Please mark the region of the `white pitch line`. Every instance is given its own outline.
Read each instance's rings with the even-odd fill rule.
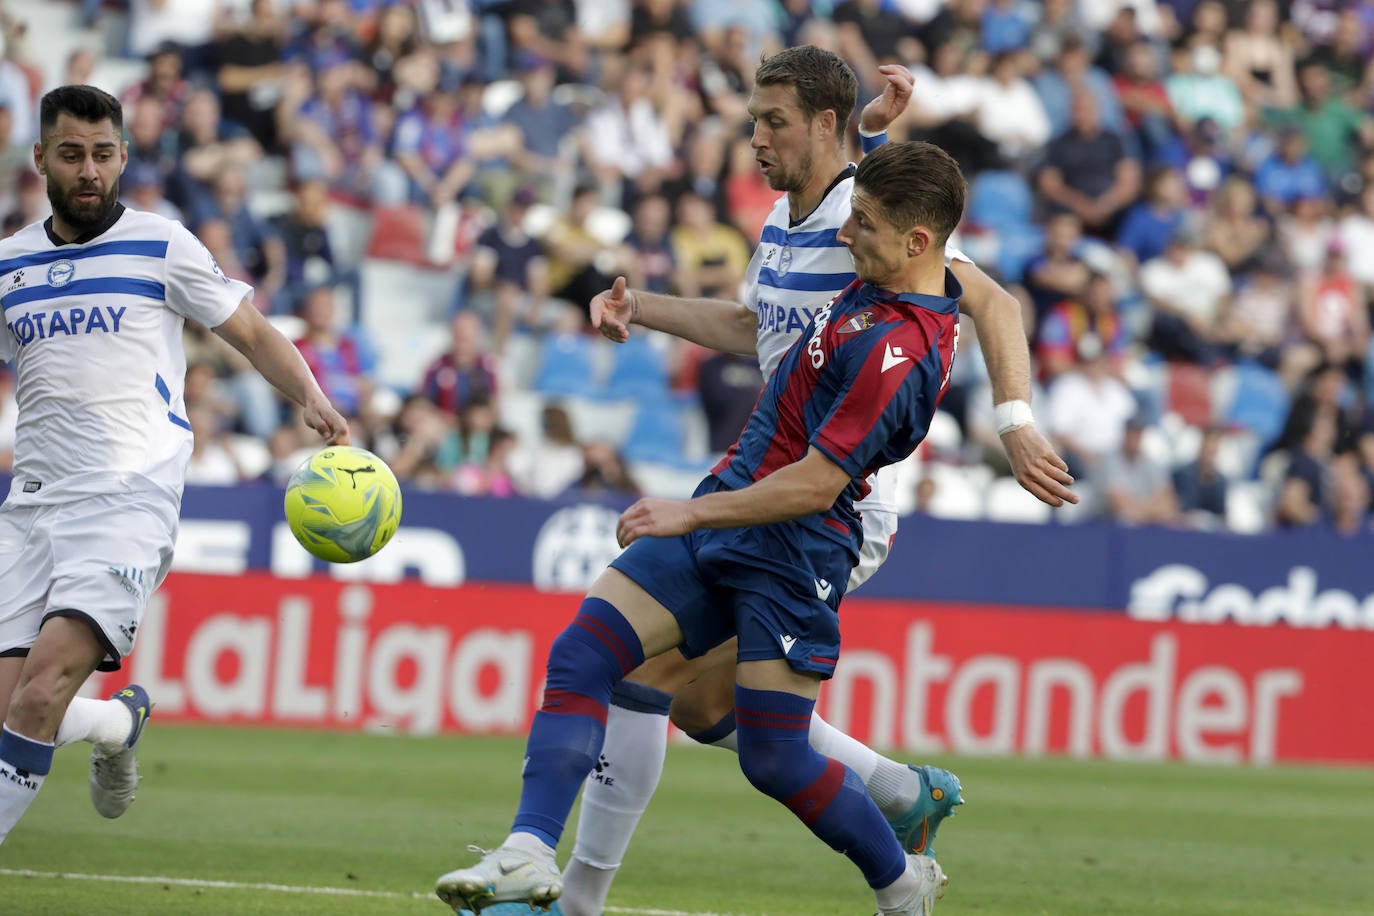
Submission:
[[[252,890],[313,895],[414,900],[429,900],[431,895],[348,888],[285,885],[269,883],[240,882],[153,876],[105,875],[58,872],[46,872],[23,869],[0,869],[0,876],[43,879],[66,879],[129,884],[156,884],[198,888],[237,890]],[[607,906],[604,911],[629,916],[730,916],[725,914],[657,909],[643,909]]]

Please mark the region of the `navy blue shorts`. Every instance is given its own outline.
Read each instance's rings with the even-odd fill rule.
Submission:
[[[684,635],[683,654],[692,659],[735,636],[739,636],[738,661],[783,658],[795,670],[831,677],[841,649],[837,609],[854,563],[844,546],[790,522],[750,528],[705,530],[674,538],[640,538],[610,565],[629,577],[674,615]],[[709,477],[697,488],[696,495],[726,489],[716,477]]]

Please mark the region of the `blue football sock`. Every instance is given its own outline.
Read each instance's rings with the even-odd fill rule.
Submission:
[[[890,828],[867,793],[861,779],[842,763],[817,753],[807,742],[814,701],[786,692],[753,690],[737,686],[735,691],[740,767],[755,788],[782,802],[826,844],[850,858],[858,866],[872,888],[887,887],[906,870],[906,859]]]
[[[626,619],[608,602],[593,597],[585,599],[574,620],[555,641],[549,655],[543,704],[534,717],[527,744],[521,801],[512,831],[531,833],[555,849],[580,786],[595,764],[603,744],[608,703],[615,684],[644,661],[641,643]]]

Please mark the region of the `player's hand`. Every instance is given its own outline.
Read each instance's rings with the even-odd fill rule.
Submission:
[[[306,404],[303,413],[304,422],[318,433],[331,445],[350,445],[350,436],[347,421],[326,398]]]
[[[641,537],[669,537],[682,535],[696,529],[687,501],[658,498],[642,498],[626,510],[620,517],[617,529],[617,540],[621,547],[626,547]]]
[[[605,338],[617,343],[625,343],[629,337],[629,326],[634,310],[634,296],[627,288],[625,277],[619,276],[615,280],[611,289],[598,294],[592,299],[589,308],[589,315],[592,326],[598,329]]]
[[[1068,472],[1067,464],[1034,425],[1026,425],[1004,433],[1001,438],[1015,477],[1022,487],[1043,502],[1055,507],[1068,503],[1077,504],[1080,497],[1069,488],[1075,480]]]
[[[878,67],[886,82],[883,92],[867,104],[861,112],[859,123],[861,129],[869,133],[884,131],[905,111],[911,99],[914,85],[914,79],[910,71],[904,66],[896,64],[889,64]]]

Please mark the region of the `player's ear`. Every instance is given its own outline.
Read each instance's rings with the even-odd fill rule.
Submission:
[[[34,143],[33,152],[34,164],[40,175],[46,175],[43,159],[43,147],[41,141]]]
[[[822,109],[815,117],[818,127],[823,135],[833,138],[836,134],[836,125],[837,121],[836,114],[833,109]]]
[[[908,257],[913,258],[919,257],[929,248],[933,238],[933,234],[928,228],[917,224],[907,234],[907,251]]]

